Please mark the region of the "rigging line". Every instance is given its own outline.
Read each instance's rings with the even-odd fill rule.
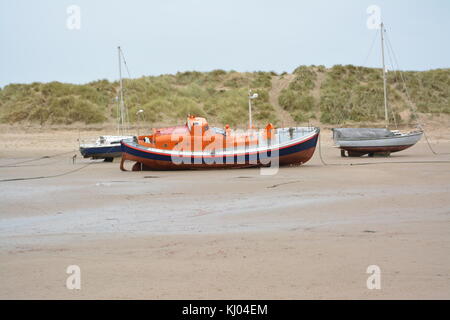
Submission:
[[[126,68],[127,73],[129,77],[130,79],[131,77],[127,63],[123,52],[122,48],[120,48],[121,55],[125,66]]]
[[[116,100],[116,109],[117,125],[117,129],[118,135],[122,135],[120,124],[120,105],[118,97],[118,95],[117,93]]]
[[[372,43],[370,47],[369,51],[363,63],[361,68],[358,68],[359,72],[359,76],[364,80],[363,68],[367,68],[367,66],[366,65],[373,51],[376,41],[378,37],[379,33],[380,30],[377,29],[373,37]],[[342,123],[345,125],[346,121],[346,116],[345,118],[344,113],[340,113],[342,114],[340,115],[343,121],[339,122]]]
[[[389,50],[391,50],[394,60],[395,63],[399,71],[400,77],[402,81],[403,87],[405,91],[406,96],[408,100],[407,102],[408,102],[413,112],[414,116],[416,119],[418,125],[422,128],[422,126],[417,115],[417,111],[415,106],[412,102],[407,85],[406,86],[406,81],[400,68],[395,52],[391,43],[389,37],[386,33],[386,38]]]
[[[389,63],[390,61],[390,66],[394,72],[394,76],[396,80],[397,79],[396,72],[395,73],[395,68],[391,54],[389,48],[387,51],[388,57]],[[396,120],[394,109],[391,103],[390,105],[389,103],[390,107],[391,115],[392,115],[395,127],[398,129],[397,118]],[[390,88],[389,82],[388,85]],[[389,96],[388,97],[389,99]]]
[[[427,144],[431,152],[435,155],[446,155],[450,154],[450,153],[442,153],[436,152],[433,148],[423,127],[418,116],[418,112],[413,102],[412,102],[406,82],[402,72],[400,72],[400,67],[398,61],[396,57],[395,52],[391,43],[388,36],[386,36],[389,49],[390,51],[391,49],[396,64],[399,71],[400,75],[408,102],[409,103],[412,110],[418,126],[419,126],[423,133]]]
[[[389,50],[387,50],[393,73],[393,76],[395,84],[400,83],[401,83],[401,81],[398,75],[400,72],[399,70],[395,68],[395,64],[391,55],[391,49],[390,51],[388,46],[387,48]],[[394,119],[397,128],[397,124],[394,112],[392,107],[391,109]],[[410,124],[409,122],[408,120],[408,124]]]
[[[125,116],[126,120],[125,129],[127,134],[128,134],[130,130],[129,123],[129,119],[128,108],[126,107],[126,103],[124,103],[125,105]],[[131,79],[131,76],[126,59],[123,52],[122,48],[120,48],[121,55],[129,78]]]
[[[375,34],[373,39],[372,44],[368,53],[365,59],[363,64],[361,65],[364,67],[365,67],[368,60],[373,50],[376,40],[378,37],[379,30],[377,30]]]
[[[83,169],[92,164],[97,163],[95,162],[90,162],[83,166],[75,169],[58,174],[45,176],[30,177],[22,178],[18,178],[4,179],[0,180],[0,182],[23,181],[26,180],[35,180],[42,179],[59,177],[64,176],[69,174],[74,173]]]

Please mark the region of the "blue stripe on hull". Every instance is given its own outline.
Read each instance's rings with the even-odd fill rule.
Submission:
[[[173,157],[176,159],[183,159],[183,163],[204,164],[212,163],[215,161],[219,161],[224,164],[229,163],[241,163],[255,162],[256,158],[258,162],[263,161],[271,156],[270,150],[268,153],[264,152],[252,155],[245,154],[245,162],[244,160],[244,156],[224,156],[221,161],[219,157],[207,157],[209,161],[205,161],[203,158],[185,157]],[[132,148],[122,142],[121,147],[122,152],[127,154],[146,159],[172,162],[172,156],[143,151]],[[285,156],[312,148],[316,146],[318,138],[318,134],[312,138],[304,142],[301,142],[292,146],[284,148],[279,150],[279,157]]]
[[[80,153],[85,157],[97,156],[101,154],[107,156],[107,155],[114,156],[114,154],[119,154],[123,151],[120,145],[116,146],[110,147],[111,146],[104,147],[94,147],[84,148],[80,147]]]

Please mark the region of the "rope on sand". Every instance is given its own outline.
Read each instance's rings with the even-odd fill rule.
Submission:
[[[422,129],[425,139],[430,150],[434,155],[450,155],[450,153],[446,153],[436,152],[433,148],[430,142],[429,141],[427,134],[426,135],[425,130]]]
[[[38,161],[44,159],[54,158],[55,157],[72,153],[75,151],[67,151],[69,152],[60,153],[48,156],[44,156],[37,158],[26,160],[14,163],[4,165],[0,165],[0,167],[16,167],[17,165],[31,162]]]
[[[321,140],[320,133],[318,138],[319,148],[319,154],[321,162],[324,166],[347,166],[352,164],[344,163],[339,164],[337,163],[329,163],[325,162],[324,157],[323,159],[321,144]]]
[[[22,178],[18,178],[4,179],[0,180],[0,182],[22,181],[27,180],[34,180],[41,179],[54,178],[63,176],[80,171],[81,170],[92,164],[97,163],[95,162],[90,162],[92,163],[87,163],[87,164],[81,167],[71,170],[58,174],[45,176],[29,177]]]
[[[373,162],[354,163],[350,163],[351,166],[373,165],[376,164],[420,164],[439,163],[450,163],[450,160],[438,160],[430,161],[423,160],[419,161],[395,161],[389,162],[391,161]]]

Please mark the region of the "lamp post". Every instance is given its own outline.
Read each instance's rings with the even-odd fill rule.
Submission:
[[[141,109],[136,112],[136,113],[138,124],[138,137],[140,134],[139,135],[140,124],[141,126],[139,119],[139,115],[142,114],[143,114],[144,110]]]
[[[249,112],[249,129],[252,129],[252,105],[251,101],[259,97],[257,93],[253,93],[252,95],[252,90],[249,90],[248,93]]]

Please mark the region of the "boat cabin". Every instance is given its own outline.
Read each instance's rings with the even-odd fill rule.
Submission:
[[[257,131],[236,132],[230,129],[228,125],[224,128],[209,127],[207,120],[202,117],[190,116],[187,117],[186,125],[181,126],[167,127],[165,128],[153,129],[152,134],[138,137],[138,143],[143,146],[160,149],[168,150],[172,150],[180,143],[185,143],[184,148],[195,151],[202,151],[213,143],[216,149],[225,149],[231,147],[237,147],[241,146],[245,147],[258,145],[258,138]],[[273,124],[266,126],[268,139],[272,137]]]

